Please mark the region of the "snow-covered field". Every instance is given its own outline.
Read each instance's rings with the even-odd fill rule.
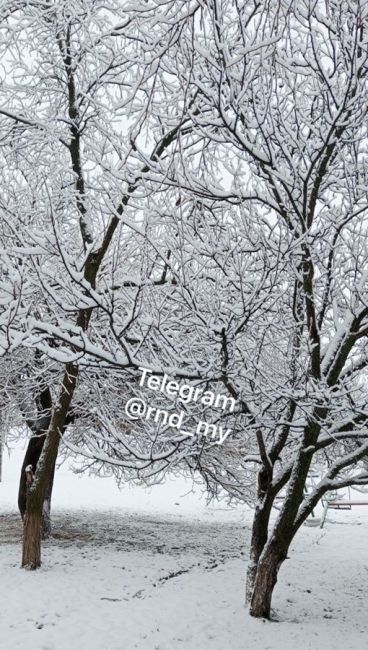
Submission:
[[[368,625],[366,613],[368,573],[368,508],[360,507],[350,512],[332,512],[323,531],[311,526],[304,527],[281,572],[274,599],[276,622],[257,621],[249,617],[243,604],[244,580],[251,513],[242,508],[231,510],[221,505],[208,507],[198,490],[183,496],[192,486],[182,481],[171,481],[148,492],[142,488],[118,490],[110,479],[77,478],[61,466],[55,486],[54,537],[43,546],[43,567],[35,573],[19,570],[21,528],[15,505],[20,453],[19,449],[4,464],[4,481],[0,486],[0,649],[15,650],[26,647],[31,650],[212,650],[362,650],[367,647]]]

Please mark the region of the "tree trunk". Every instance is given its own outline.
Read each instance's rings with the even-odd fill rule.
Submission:
[[[286,556],[286,552],[280,551],[277,544],[273,542],[266,547],[259,561],[256,573],[249,611],[252,616],[259,618],[270,618],[272,597],[274,588],[276,584],[279,569]]]
[[[26,512],[24,518],[22,567],[32,569],[37,569],[41,564],[41,548],[42,530],[44,518],[44,504],[48,494],[52,481],[58,450],[60,438],[60,429],[55,422],[54,426],[51,424],[38,465],[34,479],[27,487],[27,503]]]
[[[30,465],[32,465],[33,471],[35,473],[38,461],[40,457],[45,439],[47,433],[43,431],[43,435],[34,435],[29,440],[24,458],[21,470],[18,493],[18,506],[22,519],[24,519],[27,503],[27,485],[25,469]]]
[[[18,507],[23,521],[25,516],[27,503],[27,486],[25,468],[31,464],[34,472],[36,472],[38,463],[47,433],[43,431],[38,434],[31,437],[29,441],[23,462],[20,477],[18,493]],[[42,529],[42,539],[47,539],[51,533],[51,502],[54,478],[55,470],[55,463],[52,474],[48,487],[43,506]]]
[[[50,537],[52,528],[51,523],[51,503],[55,472],[56,460],[53,465],[52,474],[50,479],[48,485],[45,497],[43,502],[42,515],[42,530],[41,534],[42,540],[48,539]]]
[[[246,579],[246,603],[250,603],[252,597],[257,571],[258,563],[267,540],[268,536],[268,527],[272,501],[269,503],[263,500],[263,502],[257,504],[253,521],[249,560]]]
[[[39,568],[41,564],[41,541],[42,519],[42,510],[35,508],[26,513],[24,518],[23,535],[22,567],[32,570]]]
[[[261,553],[259,549],[255,545],[251,544],[249,559],[246,576],[246,593],[245,598],[246,604],[250,604],[252,596],[254,587],[258,564],[259,558]]]
[[[269,520],[275,495],[271,489],[273,473],[273,468],[269,457],[266,452],[263,437],[261,431],[257,431],[257,439],[263,463],[258,473],[257,500],[253,521],[249,560],[246,581],[246,592],[245,597],[246,603],[250,603],[252,596],[260,558],[268,539]]]
[[[37,569],[41,563],[41,540],[43,507],[54,472],[61,437],[65,430],[68,412],[75,388],[78,375],[78,368],[70,363],[66,363],[60,396],[56,407],[53,411],[49,428],[45,440],[35,474],[30,471],[27,477],[28,482],[26,511],[24,521],[22,567]]]

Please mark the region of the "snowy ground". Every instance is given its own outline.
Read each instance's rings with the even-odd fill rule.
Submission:
[[[274,599],[276,622],[255,621],[248,616],[243,605],[244,578],[249,534],[250,512],[207,506],[198,491],[183,497],[191,486],[180,481],[170,482],[149,492],[139,488],[119,492],[111,481],[73,477],[64,466],[60,469],[55,489],[54,535],[43,547],[43,567],[35,573],[19,570],[21,526],[14,507],[19,459],[18,452],[4,465],[4,481],[0,486],[0,650],[15,650],[26,647],[32,650],[185,650],[362,650],[367,646],[368,624],[366,613],[368,570],[367,534],[368,530],[368,508],[361,507],[349,512],[333,512],[323,531],[311,526],[304,527],[281,572]]]

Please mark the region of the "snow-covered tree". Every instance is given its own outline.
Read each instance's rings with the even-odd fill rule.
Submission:
[[[157,161],[173,147],[188,125],[188,108],[185,97],[171,93],[172,108],[162,113],[162,101],[167,93],[164,65],[177,32],[191,16],[187,5],[181,7],[173,25],[162,23],[153,14],[146,15],[145,4],[129,8],[128,3],[115,2],[107,9],[104,3],[88,1],[3,3],[2,52],[4,64],[0,103],[3,160],[1,184],[2,254],[2,311],[1,316],[2,350],[10,356],[21,345],[37,351],[40,365],[53,362],[53,372],[44,379],[43,395],[47,395],[47,433],[35,474],[28,491],[24,530],[23,565],[34,568],[40,564],[40,527],[42,507],[52,475],[61,435],[78,414],[80,424],[87,409],[81,402],[88,381],[97,380],[90,368],[91,353],[103,348],[102,361],[112,360],[108,349],[116,339],[119,349],[119,368],[137,367],[138,362],[130,352],[129,332],[141,311],[141,293],[145,284],[159,285],[168,282],[166,256],[158,250],[151,259],[140,240],[146,241],[151,227],[146,217],[153,188],[147,174],[148,166],[137,154],[137,147],[146,152],[147,160]],[[150,325],[142,318],[143,338]],[[115,298],[115,283],[123,290]]]
[[[81,413],[85,426],[72,422],[66,443],[91,459],[139,472],[145,478],[170,466],[199,470],[214,491],[219,483],[231,494],[245,498],[258,491],[246,590],[252,616],[270,616],[273,587],[295,534],[325,492],[342,486],[367,484],[368,429],[365,393],[368,322],[367,281],[367,2],[352,1],[315,3],[308,0],[275,3],[220,0],[189,2],[151,0],[133,7],[117,1],[108,9],[100,2],[29,3],[7,19],[4,55],[13,72],[0,107],[4,119],[2,144],[6,162],[0,208],[4,225],[1,332],[3,350],[25,345],[57,363],[59,388],[51,410],[51,420],[35,481],[29,491],[24,565],[40,564],[38,536],[41,506],[68,413]],[[125,386],[121,404],[136,394],[140,367],[227,394],[236,401],[235,411],[225,417],[235,432],[220,445],[145,422],[130,427],[118,404],[119,380]],[[189,421],[215,411],[196,404],[187,409]],[[309,472],[317,469],[321,478],[310,495],[304,493]],[[92,418],[85,409],[88,381],[93,375]],[[270,521],[271,508],[279,496],[283,498],[276,521]],[[257,485],[251,484],[258,468]],[[166,397],[157,404],[165,409]]]
[[[238,223],[243,212],[264,231],[264,238],[255,238],[248,226],[238,246],[260,247],[265,253],[265,270],[276,273],[266,288],[253,285],[262,309],[234,315],[234,305],[241,304],[241,294],[234,285],[234,265],[231,252],[213,251],[229,279],[229,301],[224,332],[234,393],[241,399],[259,446],[258,500],[254,519],[247,593],[252,615],[269,617],[273,589],[280,569],[296,532],[326,491],[349,485],[367,484],[368,429],[365,390],[367,359],[368,312],[367,293],[367,28],[368,4],[364,2],[315,2],[241,3],[234,0],[212,0],[193,45],[190,37],[182,53],[183,61],[190,60],[192,68],[191,88],[197,99],[192,114],[196,132],[207,138],[206,160],[195,188],[209,201],[218,201],[227,194],[239,207]],[[322,478],[308,497],[304,490],[309,471],[317,464]],[[284,496],[276,522],[270,524],[270,512],[277,495]],[[177,74],[184,66],[177,57]]]

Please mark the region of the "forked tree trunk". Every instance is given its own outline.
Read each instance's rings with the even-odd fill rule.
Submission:
[[[306,428],[300,443],[299,451],[292,466],[276,484],[276,492],[272,482],[274,457],[266,452],[262,434],[257,432],[257,438],[263,463],[262,467],[258,475],[258,510],[256,510],[252,536],[251,553],[247,585],[247,598],[250,603],[249,612],[252,616],[262,618],[270,618],[272,597],[280,567],[286,558],[289,547],[298,529],[313,508],[313,502],[300,511],[300,507],[304,498],[304,490],[314,451],[305,451],[308,447],[313,450],[312,445],[316,443],[320,430],[320,425],[313,421]],[[287,489],[280,512],[271,532],[269,530],[269,520],[271,508],[276,494],[287,485]],[[326,413],[324,408],[316,408],[314,417],[324,419]],[[263,508],[266,512],[262,520]]]
[[[34,570],[41,566],[41,548],[42,530],[44,518],[44,505],[53,476],[60,438],[60,430],[57,425],[52,423],[50,427],[35,475],[35,479],[28,480],[27,493],[27,501],[26,512],[24,517],[23,534],[23,542],[22,567]]]
[[[46,433],[40,432],[40,434],[31,437],[28,443],[22,466],[19,484],[18,495],[18,506],[22,519],[25,517],[27,501],[27,486],[25,468],[31,465],[35,473],[42,450],[46,435]],[[42,539],[47,539],[51,533],[51,503],[55,469],[55,464],[48,487],[43,506],[42,527]]]
[[[43,435],[33,435],[28,442],[21,470],[18,492],[18,506],[22,519],[24,519],[27,503],[27,492],[26,467],[31,465],[34,473],[36,470],[37,466],[43,446],[46,434],[44,431]]]
[[[268,533],[270,516],[274,498],[271,488],[273,471],[268,456],[263,463],[258,473],[257,500],[253,521],[249,560],[246,581],[246,589],[245,600],[248,605],[251,601],[253,592],[260,558],[268,539]],[[257,430],[257,440],[263,457],[267,456],[264,445],[263,437],[261,432]]]
[[[308,516],[312,513],[313,509],[328,488],[322,484],[319,492],[315,492],[314,497],[307,502],[296,518],[295,507],[295,502],[293,505],[294,511],[290,519],[290,512],[285,508],[282,522],[279,518],[278,526],[273,532],[270,539],[265,545],[263,550],[254,565],[249,565],[252,571],[251,576],[253,583],[253,587],[251,597],[247,600],[250,604],[249,611],[251,615],[255,617],[270,618],[271,610],[271,604],[274,588],[276,584],[279,570],[287,555],[291,543],[300,527],[306,520]],[[298,493],[299,501],[301,492]]]
[[[37,468],[34,481],[32,476],[29,480],[29,474],[26,467],[26,473],[28,478],[27,493],[27,501],[26,510],[23,522],[23,540],[22,567],[33,570],[39,568],[41,564],[41,545],[43,522],[45,522],[44,515],[44,505],[52,479],[58,450],[60,436],[59,429],[50,427],[40,461]]]
[[[28,472],[28,482],[26,511],[24,519],[23,540],[22,567],[36,570],[41,564],[41,541],[43,506],[47,493],[49,485],[52,479],[59,447],[60,439],[65,430],[68,411],[74,392],[78,375],[78,368],[69,362],[65,367],[61,393],[56,408],[53,410],[51,420],[34,478],[32,472]]]

